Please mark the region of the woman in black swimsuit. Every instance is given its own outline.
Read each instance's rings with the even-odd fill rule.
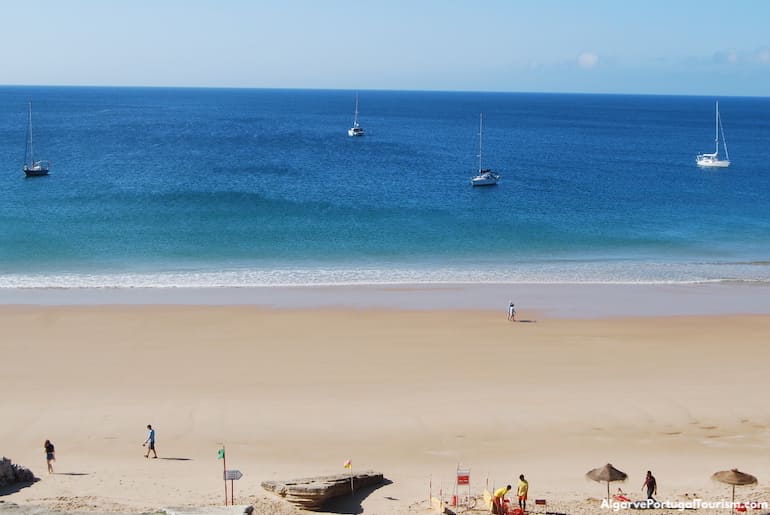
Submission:
[[[52,465],[55,460],[55,450],[54,445],[49,441],[51,440],[46,440],[44,446],[49,474],[53,473],[53,467]]]

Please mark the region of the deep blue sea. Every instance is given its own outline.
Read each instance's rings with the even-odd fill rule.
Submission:
[[[770,98],[369,91],[358,91],[363,138],[348,138],[355,104],[355,91],[43,87],[0,87],[0,287],[225,286],[450,282],[548,283],[689,283],[723,281],[770,282]],[[714,151],[714,102],[718,99],[732,166],[726,169],[702,170],[695,165],[695,154]],[[52,161],[50,176],[26,179],[22,171],[28,102],[32,101],[36,157]],[[503,175],[497,187],[471,188],[470,179],[477,169],[479,115],[484,112],[484,164]]]

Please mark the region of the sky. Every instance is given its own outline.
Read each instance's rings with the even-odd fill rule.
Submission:
[[[0,0],[0,85],[58,85],[421,90],[768,96],[770,91],[770,0],[529,0],[22,0]]]

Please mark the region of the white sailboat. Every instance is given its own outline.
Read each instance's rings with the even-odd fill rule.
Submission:
[[[473,187],[482,186],[492,186],[497,184],[501,176],[490,169],[483,169],[482,164],[482,143],[483,121],[483,113],[480,113],[479,144],[479,155],[478,153],[479,163],[478,174],[471,179],[471,183]]]
[[[355,112],[354,117],[354,122],[352,127],[348,129],[348,135],[351,137],[357,137],[364,136],[364,129],[360,127],[358,120],[358,116],[359,112],[358,107],[358,94],[356,94]]]
[[[23,167],[23,171],[27,177],[43,176],[48,175],[50,167],[49,161],[45,160],[35,160],[33,148],[32,129],[32,117],[31,102],[29,103],[27,135],[25,154],[25,159]]]
[[[696,157],[696,162],[699,167],[710,168],[716,167],[723,168],[729,167],[730,165],[729,155],[725,138],[717,100],[716,104],[715,127],[715,152],[699,154]],[[725,159],[721,159],[719,155],[719,138],[721,132],[725,155]]]

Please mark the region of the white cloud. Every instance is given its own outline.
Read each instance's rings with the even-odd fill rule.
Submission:
[[[591,69],[597,66],[599,61],[599,57],[597,54],[590,52],[582,52],[577,58],[577,63],[580,68],[585,69]]]
[[[761,48],[755,53],[755,58],[759,63],[764,64],[770,64],[770,49],[766,48]]]
[[[736,64],[740,59],[739,53],[735,49],[719,50],[714,54],[712,58],[713,62],[721,64]]]
[[[770,49],[766,47],[761,47],[753,51],[738,50],[734,49],[721,50],[714,53],[712,57],[712,62],[719,64],[736,65],[756,64],[763,65],[770,64]]]

